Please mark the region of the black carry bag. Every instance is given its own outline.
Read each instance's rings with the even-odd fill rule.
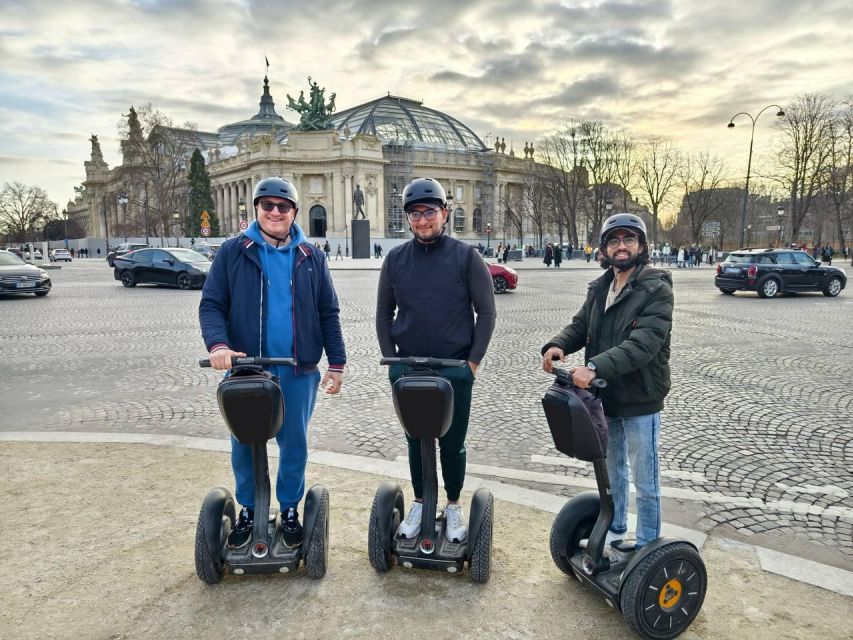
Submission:
[[[566,381],[558,378],[546,392],[542,400],[543,406],[556,448],[562,453],[580,460],[591,461],[606,457],[608,438],[608,427],[600,398],[587,390],[578,388]]]

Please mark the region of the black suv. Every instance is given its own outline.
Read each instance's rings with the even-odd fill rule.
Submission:
[[[756,291],[760,297],[769,298],[783,292],[820,291],[826,296],[836,297],[846,285],[846,276],[844,270],[834,267],[822,266],[804,251],[789,249],[742,249],[730,253],[723,263],[718,263],[716,268],[715,285],[723,294],[732,294],[737,290]]]

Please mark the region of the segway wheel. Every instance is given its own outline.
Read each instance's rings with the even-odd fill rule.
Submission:
[[[552,559],[557,567],[566,575],[573,576],[570,559],[581,552],[580,541],[584,538],[588,539],[593,529],[600,510],[600,496],[596,493],[585,493],[576,496],[569,500],[559,512],[552,525],[550,536],[550,551]]]
[[[621,592],[620,607],[630,628],[644,638],[669,639],[678,636],[692,623],[702,606],[707,588],[707,573],[703,561],[694,547],[688,543],[677,542],[656,550],[641,560],[637,566],[631,571]]]
[[[473,496],[471,511],[471,522],[473,527],[476,512],[481,514],[478,530],[472,531],[474,535],[469,551],[469,567],[471,578],[474,582],[482,584],[488,582],[490,575],[491,554],[493,534],[493,523],[494,501],[492,493],[484,489],[479,489]]]
[[[226,567],[222,552],[236,519],[234,499],[228,490],[221,488],[217,488],[209,492],[202,505],[198,520],[195,541],[195,564],[197,576],[207,584],[215,584],[221,581],[225,573]]]
[[[392,539],[402,519],[404,512],[404,500],[402,490],[398,482],[386,481],[381,484],[374,498],[371,510],[368,534],[368,553],[371,566],[378,572],[388,572],[393,565],[393,556],[391,548]]]
[[[329,491],[323,487],[316,509],[316,514],[305,552],[305,567],[307,575],[314,580],[324,577],[327,567],[327,557],[329,546]]]

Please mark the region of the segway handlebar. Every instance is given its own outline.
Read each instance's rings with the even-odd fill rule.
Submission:
[[[557,378],[567,382],[572,386],[576,386],[573,381],[571,374],[569,370],[554,367],[553,373]],[[604,389],[607,385],[606,380],[599,378],[595,378],[590,382],[591,386],[600,389]]]
[[[292,358],[277,358],[255,357],[232,357],[231,366],[233,367],[241,365],[274,366],[278,365],[285,366],[296,366],[296,360]],[[210,359],[199,359],[199,366],[203,368],[211,367]]]
[[[387,365],[398,364],[416,367],[436,368],[449,367],[462,367],[467,366],[467,361],[455,359],[447,359],[427,357],[383,357],[380,361],[380,365]]]

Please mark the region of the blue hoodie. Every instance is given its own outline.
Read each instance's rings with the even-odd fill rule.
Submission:
[[[268,357],[293,357],[293,310],[292,279],[294,255],[297,246],[304,241],[304,236],[298,225],[293,224],[290,233],[291,241],[285,246],[276,247],[266,242],[257,221],[253,221],[244,234],[256,242],[260,250],[260,258],[264,276],[263,295],[266,302],[263,321],[265,329],[263,337],[263,350]]]

